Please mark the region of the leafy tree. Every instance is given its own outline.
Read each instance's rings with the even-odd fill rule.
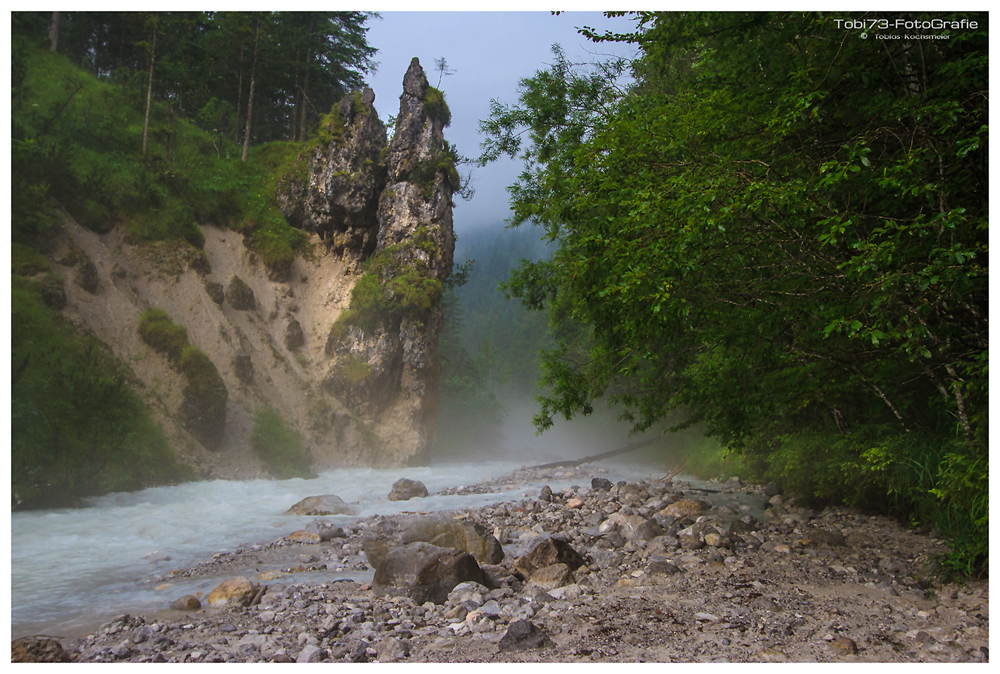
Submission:
[[[495,105],[485,123],[484,162],[505,154],[523,157],[526,169],[512,189],[513,224],[536,223],[558,247],[552,260],[521,265],[506,286],[529,307],[548,306],[556,326],[579,320],[588,327],[588,340],[564,341],[543,356],[546,388],[535,425],[547,429],[556,415],[588,414],[595,399],[607,396],[640,431],[681,410],[688,412],[683,426],[700,422],[726,446],[756,460],[761,470],[793,483],[808,496],[847,500],[910,513],[947,491],[955,502],[984,493],[987,426],[987,55],[985,30],[953,30],[948,41],[863,40],[820,14],[638,14],[635,32],[588,36],[634,43],[642,52],[631,69],[637,83],[627,90],[615,85],[621,62],[588,73],[571,65],[557,49],[551,68],[521,82],[519,105]],[[980,539],[973,566],[985,568],[984,523],[947,523],[952,536]],[[930,524],[950,507],[947,499],[920,521]],[[945,468],[967,466],[960,479]]]

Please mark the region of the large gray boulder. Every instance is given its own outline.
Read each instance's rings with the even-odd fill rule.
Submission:
[[[533,573],[537,570],[555,564],[565,564],[572,572],[585,564],[584,558],[566,542],[555,538],[548,538],[538,542],[531,551],[514,561],[514,568],[526,578],[531,578]]]
[[[376,595],[400,596],[410,597],[417,605],[430,601],[436,604],[445,604],[449,594],[459,583],[470,581],[485,585],[486,580],[482,570],[472,555],[453,548],[443,548],[420,541],[391,549],[375,572],[372,589]]]
[[[388,497],[390,501],[394,501],[408,500],[414,498],[422,498],[428,496],[428,491],[425,485],[418,481],[405,478],[399,478],[393,485]]]
[[[497,564],[503,560],[504,554],[502,547],[495,537],[480,523],[467,519],[458,519],[445,513],[424,516],[401,518],[384,521],[373,529],[372,534],[363,541],[363,548],[371,566],[378,568],[390,550],[401,545],[417,542],[425,542],[439,547],[456,548],[474,556],[479,564]]]

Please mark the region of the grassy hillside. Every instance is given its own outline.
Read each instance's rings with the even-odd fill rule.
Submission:
[[[283,175],[300,146],[284,143],[254,149],[247,164],[240,162],[240,148],[193,125],[168,102],[153,104],[146,154],[142,150],[145,100],[138,89],[115,85],[84,72],[60,56],[15,39],[12,51],[12,364],[12,508],[61,506],[75,503],[79,497],[191,479],[194,474],[177,461],[162,432],[137,394],[127,366],[116,359],[104,345],[63,318],[60,311],[66,302],[63,279],[54,272],[47,257],[58,234],[60,208],[85,227],[98,233],[121,227],[132,244],[166,241],[198,252],[205,241],[199,223],[228,227],[238,232],[272,272],[279,275],[306,245],[306,237],[286,223],[273,199],[275,176]],[[86,276],[85,261],[77,265],[77,283]]]

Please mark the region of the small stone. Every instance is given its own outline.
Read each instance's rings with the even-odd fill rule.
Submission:
[[[316,663],[321,661],[322,655],[322,649],[316,645],[308,644],[302,650],[296,659],[296,663]]]
[[[839,656],[856,655],[858,652],[857,644],[852,639],[844,637],[834,638],[830,643],[830,648],[833,653]]]
[[[188,610],[197,610],[201,608],[201,602],[195,597],[191,595],[186,595],[176,600],[171,604],[171,608],[175,610],[187,611]]]
[[[499,641],[499,649],[501,653],[536,649],[551,646],[553,642],[544,631],[526,619],[520,619],[511,623],[507,631]]]
[[[287,540],[292,541],[317,544],[322,542],[322,538],[320,534],[304,530],[299,530],[289,534],[286,538]]]

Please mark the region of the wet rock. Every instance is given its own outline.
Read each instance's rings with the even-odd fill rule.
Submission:
[[[781,493],[779,488],[776,482],[772,481],[765,486],[763,490],[764,495],[768,497],[772,497],[777,495]]]
[[[521,651],[549,647],[553,645],[552,641],[544,631],[531,622],[525,619],[512,622],[507,631],[501,639],[498,647],[500,653]]]
[[[551,489],[548,485],[544,485],[541,490],[539,496],[539,500],[547,502],[551,502],[553,499],[553,494]]]
[[[535,570],[557,563],[566,564],[571,570],[575,570],[586,563],[583,557],[567,542],[554,538],[548,538],[538,542],[530,552],[515,560],[513,567],[526,578],[530,578]]]
[[[426,497],[428,493],[425,485],[418,481],[405,478],[399,478],[393,485],[388,497],[389,501],[404,501],[409,499]]]
[[[250,603],[257,591],[257,587],[245,577],[235,577],[225,581],[212,590],[207,599],[208,606],[215,608],[221,608],[232,605],[245,606]]]
[[[317,533],[322,541],[325,542],[335,539],[347,538],[348,534],[342,528],[321,520],[317,520],[307,525],[304,530]]]
[[[316,496],[312,496],[301,500],[286,511],[285,515],[314,516],[345,515],[355,515],[354,511],[341,497],[331,494]]]
[[[429,601],[437,604],[445,603],[451,590],[466,580],[485,585],[486,580],[484,574],[473,556],[460,550],[444,548],[421,542],[416,542],[395,548],[388,553],[383,562],[376,570],[372,586],[373,592],[378,595],[407,596],[419,605]]]
[[[723,488],[728,491],[736,491],[741,490],[743,486],[742,482],[739,477],[733,476],[728,479]]]
[[[600,491],[610,491],[614,485],[609,479],[603,478],[597,477],[599,478],[593,478],[591,484],[593,490]]]
[[[192,595],[186,595],[179,598],[171,604],[171,609],[184,611],[197,610],[201,608],[201,603],[199,599]]]
[[[291,541],[316,544],[322,542],[322,538],[320,534],[315,532],[304,530],[297,530],[286,537],[287,540]]]
[[[11,663],[35,663],[72,662],[71,656],[65,652],[59,641],[53,638],[41,636],[29,636],[16,639],[11,642]]]

